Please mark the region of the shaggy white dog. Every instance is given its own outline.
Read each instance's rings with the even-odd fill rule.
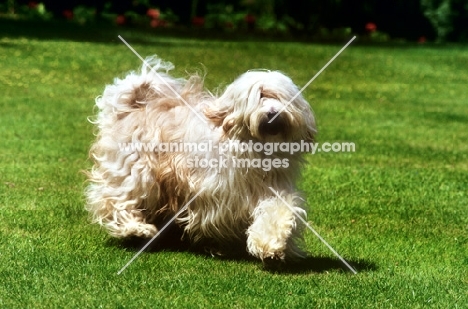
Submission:
[[[316,130],[312,110],[290,78],[277,71],[248,71],[235,80],[219,97],[205,91],[201,77],[192,76],[187,80],[174,78],[167,74],[174,65],[157,58],[150,58],[139,72],[132,72],[123,79],[116,79],[95,102],[100,111],[93,122],[98,126],[97,138],[89,153],[95,164],[89,174],[90,184],[86,191],[87,207],[94,221],[105,227],[113,237],[154,237],[160,223],[168,220],[198,193],[202,192],[174,222],[184,230],[184,237],[194,244],[201,244],[219,252],[227,252],[240,243],[252,255],[262,260],[287,260],[306,256],[301,248],[302,228],[291,209],[271,191],[270,186],[301,216],[305,216],[303,201],[294,186],[302,164],[301,153],[282,151],[272,145],[313,141]],[[188,151],[182,147],[188,144],[208,147],[193,147]],[[161,145],[180,146],[169,150]]]

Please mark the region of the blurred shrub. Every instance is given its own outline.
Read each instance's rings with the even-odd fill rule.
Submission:
[[[350,33],[360,34],[373,41],[386,41],[400,38],[416,42],[422,37],[428,40],[445,41],[468,41],[468,0],[306,0],[140,0],[69,0],[65,1],[43,0],[39,3],[29,0],[0,0],[0,14],[16,18],[32,18],[37,19],[64,18],[83,24],[99,19],[109,20],[120,25],[149,25],[153,27],[164,27],[176,25],[232,31],[243,30],[256,30],[277,33],[298,33],[303,37],[318,38],[328,40],[340,39]],[[379,31],[369,33],[365,26],[370,23],[379,24]],[[158,10],[159,14],[157,18],[146,13],[151,9]]]
[[[437,42],[442,42],[446,40],[447,36],[453,29],[453,13],[451,9],[451,0],[421,0],[421,5],[423,9],[424,14],[429,20],[436,31],[437,36],[436,39]]]

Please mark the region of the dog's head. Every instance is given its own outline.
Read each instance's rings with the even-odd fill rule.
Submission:
[[[261,141],[286,141],[301,140],[312,141],[316,132],[314,116],[309,105],[299,92],[297,87],[290,78],[277,71],[248,71],[235,80],[225,91],[215,104],[206,109],[205,115],[217,125],[222,127],[227,137],[243,140],[255,139]]]

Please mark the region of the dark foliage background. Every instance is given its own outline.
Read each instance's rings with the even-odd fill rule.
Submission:
[[[373,36],[384,42],[389,39],[448,41],[468,41],[468,0],[295,0],[168,0],[125,0],[121,1],[99,0],[72,0],[68,1],[46,0],[35,2],[26,0],[0,0],[0,9],[1,14],[14,14],[21,11],[20,8],[34,7],[40,2],[53,18],[71,18],[70,12],[77,13],[76,8],[92,8],[94,18],[99,19],[113,14],[132,17],[124,21],[135,20],[137,16],[145,16],[150,8],[160,9],[162,19],[167,18],[171,23],[160,23],[159,26],[164,25],[206,28],[226,30],[256,30],[308,34],[324,39],[344,33],[368,34],[374,32]],[[371,23],[374,27],[368,28]]]

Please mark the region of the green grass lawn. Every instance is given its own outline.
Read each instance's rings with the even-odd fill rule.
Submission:
[[[355,276],[345,270],[337,258],[310,232],[306,232],[306,241],[311,257],[299,264],[276,271],[265,270],[259,261],[215,258],[194,252],[167,250],[144,253],[120,275],[116,274],[138,251],[113,240],[97,226],[88,224],[82,191],[86,181],[81,171],[91,166],[86,154],[93,139],[93,129],[86,119],[94,114],[94,99],[112,79],[140,66],[140,60],[116,37],[120,33],[143,57],[155,54],[176,64],[175,76],[184,76],[186,72],[205,71],[208,89],[228,84],[240,73],[253,68],[277,69],[289,74],[298,85],[303,85],[340,49],[341,45],[265,42],[233,42],[170,37],[155,34],[148,36],[124,30],[108,31],[95,40],[97,33],[67,38],[65,31],[35,28],[13,37],[4,32],[0,42],[0,137],[0,308],[365,308],[468,308],[468,50],[462,46],[361,46],[358,39],[303,93],[316,112],[320,142],[350,141],[356,143],[356,153],[320,153],[309,157],[300,186],[306,195],[309,211],[308,220],[327,241],[358,270]]]

